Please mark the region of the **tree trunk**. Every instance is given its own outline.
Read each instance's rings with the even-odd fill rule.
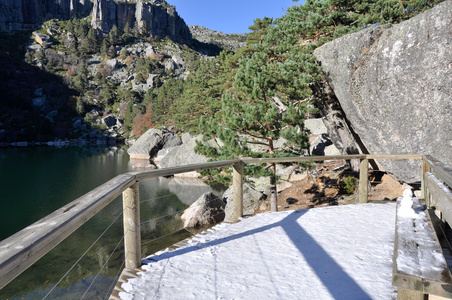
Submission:
[[[270,196],[271,212],[276,212],[278,211],[277,200],[277,196],[276,177],[276,165],[273,163],[271,166],[272,171],[273,173],[270,178]]]

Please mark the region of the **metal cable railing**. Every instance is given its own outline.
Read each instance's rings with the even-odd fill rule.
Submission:
[[[68,270],[57,282],[50,290],[42,299],[46,299],[55,289],[61,282],[74,268],[86,255],[94,246],[105,234],[113,225],[118,219],[118,218],[124,214],[121,211],[109,225],[96,239],[85,251],[76,261]]]
[[[80,299],[83,299],[93,285],[99,275],[103,270],[105,267],[109,262],[112,256],[118,248],[123,241],[124,237],[123,235],[120,240],[114,249],[110,254],[106,261],[102,266],[101,268],[94,278],[91,283],[88,287],[84,293],[81,297]]]
[[[123,215],[124,209],[121,212],[117,214],[107,227],[95,240],[65,273],[59,279],[42,299],[47,299],[57,287],[68,275],[81,261],[89,252],[112,227],[119,219]],[[124,235],[122,235],[112,251],[109,253],[108,257],[104,262],[95,276],[91,279],[89,284],[79,299],[84,299],[90,290],[96,282],[97,279],[102,272],[109,263],[111,258],[123,242],[124,238]],[[149,223],[155,223],[165,218],[169,217],[173,218],[185,210],[186,209],[180,209],[164,215],[152,218],[139,224],[142,225]],[[174,230],[147,241],[140,244],[143,246],[168,237],[184,230],[182,227],[181,228]],[[168,194],[166,195],[152,198],[140,201],[140,203],[160,200],[172,196],[176,196],[173,194]],[[117,278],[123,267],[125,262],[123,262],[120,267],[115,277]],[[225,214],[223,209],[222,211],[210,217],[213,218],[221,214]],[[111,291],[115,282],[113,281],[108,290]],[[215,200],[208,200],[206,204],[213,202]]]

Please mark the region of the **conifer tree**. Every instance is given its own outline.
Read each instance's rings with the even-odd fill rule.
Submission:
[[[113,25],[109,33],[109,40],[112,44],[116,44],[119,43],[120,35],[119,31],[116,25]]]
[[[234,75],[238,65],[238,61],[242,54],[229,53],[226,51],[222,51],[216,60],[203,61],[195,72],[185,81],[183,94],[175,99],[171,108],[171,113],[174,117],[176,124],[185,130],[195,133],[199,132],[198,126],[201,115],[210,116],[217,119],[221,119],[221,96],[224,91],[232,86]]]
[[[309,84],[317,78],[306,75],[306,71],[319,71],[314,59],[306,56],[297,42],[296,38],[282,40],[278,27],[268,27],[269,19],[262,27],[267,31],[259,43],[254,44],[252,57],[241,58],[233,86],[222,95],[222,119],[220,123],[215,120],[202,118],[200,122],[200,129],[206,137],[218,137],[224,144],[219,150],[199,143],[197,148],[199,152],[217,159],[222,159],[238,157],[276,157],[301,154],[308,146],[308,138],[303,126],[304,116],[307,110],[302,100],[310,96]],[[245,169],[245,173],[251,173],[255,175],[267,173],[268,169],[262,166],[259,168]],[[276,184],[275,165],[270,166],[271,185]],[[222,180],[219,176],[211,173],[215,180]],[[290,36],[290,31],[284,33]],[[283,137],[285,142],[280,142]],[[261,23],[257,21],[255,25]]]

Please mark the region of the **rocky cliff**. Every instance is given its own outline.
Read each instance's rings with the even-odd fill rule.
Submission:
[[[170,6],[159,1],[144,2],[140,0],[136,1],[128,1],[94,0],[94,6],[91,14],[92,18],[91,24],[93,28],[99,29],[104,32],[109,32],[111,28],[115,25],[120,28],[124,28],[128,22],[130,28],[135,27],[140,29],[149,31],[152,35],[165,36],[175,39],[186,41],[191,40],[191,34],[189,29],[182,18],[177,13],[174,6]]]
[[[394,26],[389,25],[373,27],[335,40],[315,50],[314,54],[321,63],[328,82],[335,94],[353,130],[359,137],[363,145],[372,154],[403,154],[408,153],[431,154],[448,164],[452,164],[452,123],[449,119],[452,111],[452,1],[446,1],[432,9],[409,20]],[[404,161],[381,161],[381,167],[408,182],[419,180],[419,165],[415,163],[408,164]]]
[[[0,31],[9,31],[34,29],[45,21],[53,18],[66,19],[77,17],[87,17],[91,11],[93,4],[90,0],[2,0],[0,4]]]
[[[38,27],[45,21],[53,18],[60,19],[68,19],[77,17],[82,18],[91,15],[92,19],[91,24],[94,28],[104,32],[109,32],[111,28],[115,25],[120,28],[124,28],[128,22],[131,28],[136,27],[141,31],[145,30],[154,36],[166,36],[183,42],[191,40],[191,33],[184,21],[177,13],[174,6],[171,6],[160,0],[144,1],[138,0],[30,0],[2,0],[0,3],[0,31],[14,31],[19,30],[34,29]]]
[[[189,28],[193,38],[201,42],[209,44],[215,44],[223,48],[232,50],[240,48],[246,46],[246,41],[248,34],[240,33],[236,33],[238,34],[233,33],[227,34],[222,32],[209,29],[202,26],[196,25],[190,25]]]

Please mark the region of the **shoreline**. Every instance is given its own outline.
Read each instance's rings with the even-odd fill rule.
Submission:
[[[29,141],[11,142],[0,142],[0,148],[19,148],[32,147],[45,146],[56,147],[77,146],[81,147],[86,146],[105,146],[126,145],[125,141],[118,140],[115,138],[106,138],[104,139],[72,139],[68,140],[68,139],[63,140],[59,139],[56,139],[52,141],[42,142]]]

